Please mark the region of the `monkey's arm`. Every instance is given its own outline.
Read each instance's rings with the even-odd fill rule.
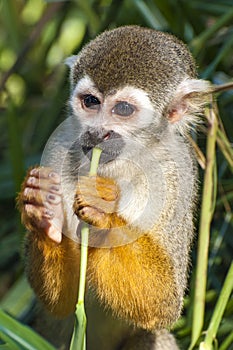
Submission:
[[[122,244],[115,247],[105,248],[93,248],[89,250],[88,271],[88,282],[93,286],[96,293],[101,301],[112,309],[115,314],[121,318],[125,319],[137,326],[148,330],[169,326],[179,317],[181,305],[181,297],[178,292],[172,259],[167,252],[166,247],[162,246],[158,238],[159,232],[139,232],[138,229],[127,224],[123,218],[117,214],[117,201],[119,197],[119,191],[113,181],[108,179],[97,177],[84,177],[80,179],[77,191],[74,206],[75,213],[83,220],[101,229],[117,229],[121,237],[132,237],[132,242],[127,244],[122,241]]]
[[[64,222],[64,217],[61,196],[60,180],[58,175],[47,168],[36,168],[29,171],[23,184],[21,192],[18,197],[18,207],[21,212],[22,222],[29,232],[26,237],[25,245],[26,259],[26,271],[30,282],[38,297],[46,306],[51,311],[55,314],[62,317],[67,315],[74,311],[77,295],[79,272],[80,251],[79,245],[72,241],[62,234],[62,229]]]

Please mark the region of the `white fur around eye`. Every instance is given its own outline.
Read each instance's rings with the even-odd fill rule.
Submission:
[[[159,120],[156,116],[155,110],[148,95],[144,90],[130,86],[126,86],[118,90],[113,90],[105,93],[105,95],[100,92],[96,86],[94,80],[87,75],[86,75],[78,81],[72,92],[70,100],[70,104],[73,111],[73,115],[80,120],[83,126],[110,129],[122,135],[130,135],[133,131],[134,133],[139,129],[148,127],[151,123],[156,124]],[[83,108],[82,97],[88,94],[90,94],[96,97],[100,102],[100,108],[98,110],[91,110]],[[118,115],[113,112],[115,106],[120,102],[126,102],[133,106],[134,112],[130,115],[126,117]]]
[[[126,118],[120,116],[118,117],[117,115],[113,116],[116,124],[118,120],[121,124],[124,123],[124,128],[130,130],[130,127],[135,128],[142,128],[150,125],[153,119],[154,113],[154,108],[147,93],[141,89],[130,86],[125,86],[125,87],[115,92],[117,93],[107,95],[106,99],[104,103],[106,105],[114,107],[117,103],[125,101],[133,106],[135,110],[133,114]]]
[[[101,103],[102,99],[102,96],[99,91],[95,86],[93,80],[87,75],[80,79],[74,88],[71,94],[70,103],[70,105],[73,111],[74,115],[80,119],[81,117],[82,121],[85,117],[87,117],[89,112],[83,110],[82,103],[82,96],[85,95],[90,95],[88,94],[95,96]]]
[[[96,87],[95,84],[91,78],[87,75],[81,79],[79,80],[74,89],[72,95],[73,96],[88,94],[89,94],[96,96],[100,101],[102,98],[101,94],[99,91]]]
[[[130,86],[126,86],[123,88],[118,90],[113,96],[114,100],[119,101],[125,101],[137,106],[139,108],[145,108],[149,110],[154,110],[153,106],[150,100],[148,95],[144,90]]]

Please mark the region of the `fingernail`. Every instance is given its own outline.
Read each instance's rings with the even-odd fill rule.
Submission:
[[[53,201],[56,199],[55,195],[52,194],[48,194],[47,197],[48,200]]]
[[[30,171],[30,175],[37,175],[39,171],[37,168],[35,168]]]
[[[53,185],[51,187],[50,185],[50,190],[52,190],[57,192],[61,189],[57,186]]]
[[[27,195],[29,191],[30,190],[26,187],[23,192],[24,195]]]
[[[57,178],[58,176],[58,174],[54,172],[50,172],[48,176],[53,178]]]
[[[33,177],[29,177],[27,180],[27,184],[31,185],[35,184],[35,178]]]
[[[48,217],[49,218],[53,218],[54,216],[54,212],[52,210],[46,209],[44,212],[44,216]]]

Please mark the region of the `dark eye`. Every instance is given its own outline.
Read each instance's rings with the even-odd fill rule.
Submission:
[[[93,95],[85,95],[82,97],[83,103],[84,104],[86,108],[93,109],[98,109],[100,104],[100,102],[98,98]]]
[[[135,110],[134,106],[128,103],[129,102],[122,101],[124,102],[120,102],[115,105],[112,111],[113,113],[118,115],[121,116],[126,117],[132,115]]]

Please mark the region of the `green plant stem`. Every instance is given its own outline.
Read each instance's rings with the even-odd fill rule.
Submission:
[[[206,166],[202,197],[202,206],[200,219],[199,236],[198,243],[197,264],[195,284],[194,306],[193,313],[193,323],[191,344],[189,348],[191,350],[196,343],[200,335],[203,325],[204,320],[205,300],[207,277],[208,254],[210,226],[212,218],[213,208],[214,179],[213,177],[215,165],[215,152],[216,140],[218,125],[216,115],[213,109],[210,109],[210,114],[208,118],[209,126],[207,138],[206,155]]]
[[[223,286],[218,300],[213,313],[208,329],[206,333],[205,340],[200,345],[200,349],[211,350],[212,348],[212,343],[214,340],[216,336],[222,317],[227,304],[229,298],[233,289],[233,262],[230,267]]]
[[[81,246],[80,269],[80,276],[79,283],[78,300],[76,305],[75,318],[75,323],[74,330],[71,342],[70,350],[86,350],[86,325],[87,321],[85,311],[84,302],[85,288],[86,276],[88,253],[88,248],[89,228],[87,224],[84,224],[81,230]],[[92,176],[96,175],[98,167],[100,157],[102,150],[98,148],[94,148],[93,150],[91,163],[90,168],[89,175]]]
[[[93,150],[91,164],[90,163],[90,168],[89,175],[92,176],[96,175],[98,167],[100,157],[102,150],[98,148],[94,148]]]

